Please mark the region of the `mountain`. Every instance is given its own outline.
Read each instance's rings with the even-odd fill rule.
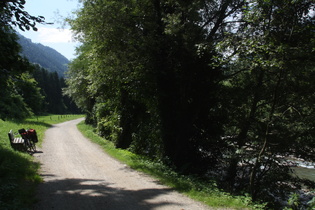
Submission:
[[[38,43],[34,43],[29,39],[25,37],[20,34],[18,34],[19,38],[19,41],[18,41],[22,48],[22,55],[24,55],[31,63],[35,63],[40,65],[44,68],[51,72],[57,72],[58,76],[64,77],[64,73],[66,72],[68,67],[66,66],[69,64],[69,60],[64,56],[55,50],[47,46]]]

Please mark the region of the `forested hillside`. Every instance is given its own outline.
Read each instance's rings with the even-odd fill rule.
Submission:
[[[54,68],[60,72],[58,73],[63,75],[66,68],[64,64],[68,63],[68,60],[55,51],[44,47],[44,46],[32,44],[29,40],[23,39],[25,45],[26,51],[32,52],[29,56],[34,56],[37,60],[30,61],[22,55],[22,48],[19,44],[19,38],[13,26],[18,27],[22,30],[36,30],[36,23],[44,23],[44,18],[32,16],[23,10],[25,1],[13,1],[8,0],[0,2],[0,91],[0,119],[6,120],[9,119],[21,119],[36,114],[41,114],[52,113],[56,114],[75,113],[79,111],[67,96],[62,96],[62,90],[66,85],[63,78],[58,75],[57,71],[53,71]],[[50,71],[44,68],[45,64],[50,65]],[[38,62],[41,66],[33,64]],[[44,59],[42,63],[40,59]],[[59,68],[63,65],[63,69]]]
[[[314,190],[314,183],[299,179],[291,173],[289,157],[315,162],[315,114],[314,110],[315,94],[315,32],[315,4],[313,0],[251,0],[231,0],[227,1],[199,0],[190,1],[170,0],[142,0],[136,1],[118,0],[85,0],[75,19],[69,21],[79,41],[83,43],[79,50],[79,55],[71,64],[67,92],[87,114],[86,121],[96,126],[98,134],[114,142],[118,148],[126,149],[164,162],[183,174],[194,174],[204,179],[215,180],[220,188],[234,194],[249,194],[254,201],[266,201],[270,209],[279,209],[291,195],[296,209],[304,207],[299,198],[301,186]]]
[[[78,113],[82,113],[75,104],[69,97],[62,94],[62,89],[66,87],[65,81],[64,77],[59,76],[56,72],[51,72],[44,68],[39,65],[35,64],[36,65],[32,65],[33,69],[31,73],[32,76],[35,80],[39,89],[39,91],[43,97],[42,103],[36,100],[37,107],[33,109],[36,115],[37,114],[49,113],[54,114],[67,114],[71,113],[73,114]],[[30,102],[35,99],[30,99],[26,96],[25,100]],[[26,91],[30,96],[32,93],[26,90]]]
[[[22,55],[26,57],[31,63],[35,63],[40,65],[51,72],[57,72],[59,76],[64,77],[64,74],[67,70],[69,62],[69,60],[65,57],[55,50],[47,46],[45,46],[39,43],[33,43],[32,40],[26,38],[20,34],[18,34],[19,39],[18,42],[21,46],[22,48],[22,52],[21,50]]]

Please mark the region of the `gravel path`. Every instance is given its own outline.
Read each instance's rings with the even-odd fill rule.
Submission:
[[[45,181],[39,187],[37,196],[39,201],[36,205],[34,209],[63,209],[68,210],[87,209],[92,210],[96,209],[117,210],[146,210],[150,209],[158,210],[165,209],[170,210],[174,209],[179,210],[191,210],[210,209],[202,204],[194,201],[174,191],[168,187],[162,185],[152,178],[144,174],[135,171],[123,164],[110,157],[97,145],[91,142],[83,136],[76,128],[76,124],[84,119],[78,119],[58,124],[47,130],[45,134],[45,139],[39,152],[34,155],[41,164],[41,175]]]

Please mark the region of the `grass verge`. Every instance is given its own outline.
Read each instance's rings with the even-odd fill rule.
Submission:
[[[210,181],[206,182],[193,177],[180,175],[164,165],[160,162],[153,162],[144,157],[132,153],[126,150],[116,149],[113,143],[102,138],[95,134],[92,127],[81,122],[78,125],[79,130],[88,138],[101,146],[104,150],[106,152],[114,158],[136,170],[143,172],[152,176],[159,180],[162,183],[169,186],[193,199],[200,201],[213,208],[248,209],[263,209],[263,205],[256,204],[252,203],[250,197],[246,196],[232,196],[218,189],[214,181]]]
[[[35,162],[33,157],[29,154],[13,150],[10,145],[8,137],[8,132],[12,129],[15,134],[19,129],[23,128],[27,129],[31,128],[36,129],[38,136],[40,145],[44,137],[44,133],[47,128],[51,127],[51,125],[83,117],[83,115],[48,115],[46,116],[39,116],[20,121],[6,121],[0,120],[0,209],[30,209],[32,204],[35,202],[35,191],[37,184],[41,182],[41,178],[38,173],[40,167],[39,163]]]

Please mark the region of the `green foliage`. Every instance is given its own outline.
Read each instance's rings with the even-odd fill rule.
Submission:
[[[39,23],[44,23],[44,17],[40,16],[36,17],[31,15],[26,11],[24,9],[25,0],[2,0],[0,4],[0,25],[6,25],[8,24],[19,27],[22,31],[28,30],[33,29],[31,30],[37,31],[36,24]]]
[[[114,143],[102,138],[95,133],[93,127],[82,122],[78,124],[79,130],[88,138],[102,146],[103,149],[110,155],[134,169],[144,172],[158,179],[160,182],[169,186],[180,192],[185,194],[192,198],[202,202],[212,207],[220,208],[221,207],[237,209],[261,209],[265,205],[254,204],[249,196],[233,196],[223,192],[218,188],[213,180],[204,180],[194,176],[185,176],[176,172],[160,161],[153,161],[144,156],[138,155],[122,149],[116,149]]]
[[[2,98],[0,106],[2,112],[1,113],[1,118],[4,119],[22,119],[31,115],[32,114],[31,110],[27,107],[26,103],[24,102],[22,96],[17,93],[11,92],[4,90],[3,89],[1,96]]]
[[[95,102],[94,96],[90,94],[91,84],[88,73],[88,67],[91,66],[91,61],[89,53],[90,46],[85,45],[80,47],[83,53],[76,59],[70,64],[69,69],[67,73],[67,77],[66,81],[67,87],[63,89],[63,93],[71,98],[79,108],[83,111],[87,113],[86,121],[91,123],[95,123],[92,114],[92,110]]]
[[[310,210],[314,209],[315,205],[314,206],[315,197],[312,198],[307,204],[308,205],[301,205],[301,203],[300,199],[299,194],[295,193],[292,193],[289,198],[287,204],[288,202],[288,206],[283,209],[286,210],[294,210],[305,209]]]
[[[290,206],[290,209],[294,209],[292,210],[298,209],[299,203],[299,195],[295,193],[293,193],[290,197],[288,201],[288,205]]]
[[[71,102],[68,98],[62,96],[62,88],[65,86],[64,81],[59,78],[57,74],[50,73],[44,80],[37,79],[43,77],[42,75],[35,75],[42,72],[33,70],[40,67],[35,67],[21,56],[21,48],[18,43],[18,38],[12,26],[17,26],[22,30],[36,30],[36,23],[44,23],[44,18],[31,16],[24,9],[25,0],[5,0],[0,2],[0,77],[0,98],[2,99],[0,102],[0,119],[22,119],[32,115],[46,112],[55,113],[79,112],[78,110]],[[43,60],[43,55],[46,53],[41,53],[41,55],[36,57]],[[19,41],[25,44],[25,38]],[[67,109],[64,103],[65,100],[67,103]]]
[[[20,48],[17,42],[17,36],[12,28],[10,24],[18,25],[21,27],[27,27],[31,24],[27,18],[32,18],[21,10],[22,6],[25,2],[16,0],[14,4],[10,1],[2,1],[0,4],[0,53],[0,87],[1,91],[0,96],[1,99],[0,104],[0,119],[24,118],[32,114],[32,110],[23,96],[23,91],[20,87],[28,83],[30,88],[35,89],[35,84],[27,80],[24,73],[31,71],[31,66],[28,61],[19,56]],[[11,19],[14,13],[17,20],[12,22]],[[18,19],[20,13],[23,13],[23,18]],[[39,96],[38,100],[40,103],[40,96],[35,94],[33,96]]]
[[[96,119],[98,123],[97,126],[97,130],[96,132],[101,136],[106,138],[111,141],[115,142],[117,140],[118,136],[121,131],[121,129],[119,126],[119,114],[116,112],[111,110],[111,108],[110,103],[100,103],[95,106]]]
[[[237,29],[226,34],[225,39],[220,45],[225,63],[228,67],[226,74],[228,82],[224,83],[230,104],[225,107],[230,114],[226,129],[226,135],[234,138],[228,138],[232,155],[230,156],[228,184],[235,190],[235,185],[244,190],[251,188],[250,192],[253,199],[274,200],[268,194],[276,194],[284,200],[288,193],[301,186],[297,182],[292,180],[289,174],[289,169],[283,166],[284,157],[291,155],[314,161],[314,142],[311,137],[310,128],[314,125],[307,119],[314,116],[310,111],[314,98],[309,96],[308,90],[314,91],[312,87],[314,70],[313,44],[308,43],[314,43],[314,27],[313,16],[310,12],[315,6],[311,1],[298,2],[294,1],[254,1],[244,7],[242,22]],[[261,186],[265,186],[263,190],[259,190]],[[303,145],[303,150],[298,145]],[[242,173],[242,178],[237,175]],[[303,75],[309,75],[302,79]],[[301,92],[302,88],[305,92]]]
[[[66,90],[67,94],[73,97],[76,102],[88,112],[88,120],[97,125],[102,126],[104,121],[98,124],[97,119],[102,119],[94,106],[111,101],[111,109],[120,116],[118,126],[122,129],[117,138],[117,147],[124,148],[132,147],[134,151],[143,152],[148,149],[151,156],[162,156],[166,159],[170,159],[173,164],[184,171],[207,169],[200,166],[206,163],[199,160],[205,160],[200,153],[201,146],[204,151],[218,154],[218,148],[213,149],[217,143],[221,130],[220,119],[216,111],[218,107],[216,90],[220,73],[215,60],[216,53],[212,51],[208,52],[199,48],[197,53],[196,45],[206,42],[207,30],[201,27],[202,15],[197,12],[203,6],[202,2],[194,3],[177,3],[169,1],[165,1],[163,6],[156,2],[144,1],[99,1],[93,2],[85,1],[82,9],[77,12],[77,18],[69,21],[79,40],[85,43],[78,50],[79,56],[71,66],[67,82],[69,86]],[[223,14],[227,13],[227,5],[221,9],[217,4],[214,10],[206,10],[214,15],[218,12]],[[214,27],[212,33],[216,33],[218,28]],[[217,24],[221,24],[224,19],[219,19]],[[150,134],[150,129],[154,129],[153,135]],[[197,145],[200,140],[202,146]],[[215,161],[210,164],[214,167]],[[236,9],[241,6],[237,4]]]
[[[43,105],[44,101],[44,96],[40,93],[40,89],[38,86],[38,84],[32,76],[28,73],[25,73],[21,75],[21,81],[17,84],[18,88],[18,90],[23,98],[28,107],[35,113],[33,114],[39,114],[42,110]]]
[[[11,118],[17,117],[21,118],[31,115],[31,110],[27,106],[21,95],[19,91],[18,84],[22,80],[19,76],[21,73],[26,71],[30,68],[28,62],[23,59],[19,56],[19,51],[20,49],[17,43],[17,37],[9,25],[1,25],[0,32],[0,90],[1,88],[0,97],[1,98],[0,105],[0,119]]]
[[[78,38],[83,44],[78,50],[78,58],[73,61],[68,75],[66,93],[73,98],[76,103],[87,112],[87,122],[93,124],[101,135],[112,140],[118,148],[123,148],[151,158],[161,160],[181,173],[206,175],[216,179],[221,187],[230,192],[238,194],[248,193],[253,201],[269,202],[269,208],[278,208],[275,196],[285,200],[290,192],[300,188],[302,181],[291,176],[289,167],[285,164],[287,155],[315,162],[314,121],[314,53],[314,12],[315,3],[309,0],[305,1],[278,0],[274,1],[185,1],[163,0],[119,1],[107,0],[105,1],[84,1],[83,6],[77,13],[77,18],[69,21]]]
[[[311,199],[308,203],[308,209],[310,210],[315,208],[315,197],[313,197],[312,200]]]
[[[43,68],[38,65],[34,65],[34,70],[32,73],[32,75],[36,81],[37,86],[40,88],[40,93],[44,96],[42,104],[38,104],[38,108],[33,111],[37,113],[35,114],[44,113],[60,114],[71,113],[80,113],[80,111],[77,107],[73,105],[72,101],[66,96],[63,96],[62,89],[66,86],[64,78],[58,76],[57,72],[51,72]],[[29,94],[36,94],[32,90]]]

